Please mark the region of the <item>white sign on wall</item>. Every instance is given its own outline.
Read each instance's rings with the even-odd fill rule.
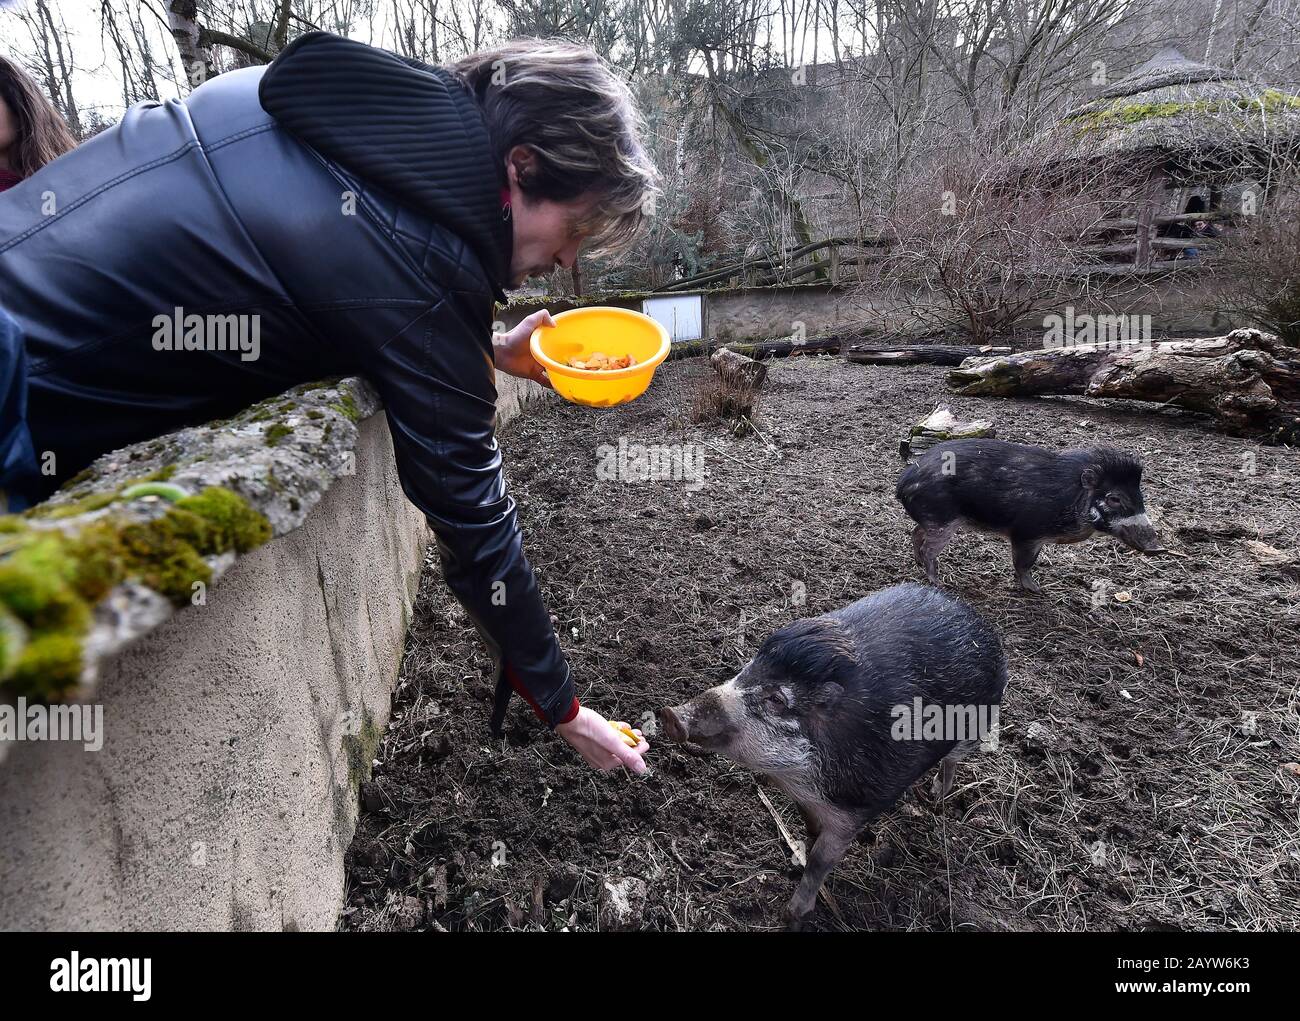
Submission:
[[[644,299],[642,311],[665,327],[673,342],[696,340],[702,339],[702,297],[697,295],[655,297]]]

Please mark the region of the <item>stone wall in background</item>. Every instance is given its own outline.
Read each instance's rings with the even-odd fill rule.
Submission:
[[[902,303],[872,293],[868,287],[834,288],[827,285],[799,285],[672,292],[703,295],[705,332],[715,342],[772,340],[791,336],[801,323],[805,337],[832,334],[865,326],[886,324],[900,315]],[[1110,301],[1118,311],[1150,315],[1155,336],[1218,336],[1235,325],[1202,307],[1206,278],[1195,265],[1161,278],[1132,277]],[[531,312],[544,307],[555,313],[584,304],[603,304],[639,310],[649,292],[631,292],[587,299],[529,297],[511,302],[498,316],[509,329]],[[1060,305],[1073,304],[1077,313],[1101,314],[1107,310],[1089,297],[1087,282],[1080,281],[1075,294],[1061,296]]]

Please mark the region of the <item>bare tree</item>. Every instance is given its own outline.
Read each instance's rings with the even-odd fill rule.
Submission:
[[[288,41],[292,25],[307,21],[300,15],[295,15],[293,0],[274,0],[274,5],[262,12],[251,6],[245,15],[237,19],[234,6],[227,6],[216,0],[201,4],[198,0],[166,0],[168,24],[180,54],[189,86],[194,88],[223,69],[214,57],[213,46],[224,47],[238,54],[233,66],[269,63]],[[240,30],[234,27],[238,19],[241,25]],[[224,28],[213,27],[224,23]]]
[[[1279,336],[1288,345],[1300,348],[1300,151],[1275,158],[1263,183],[1247,185],[1267,194],[1257,214],[1241,218],[1229,242],[1218,254],[1214,264],[1215,282],[1211,306],[1239,320]]]
[[[83,136],[83,127],[79,109],[73,90],[73,75],[77,68],[72,43],[61,15],[57,18],[48,0],[35,0],[31,7],[16,12],[16,16],[25,27],[31,43],[31,51],[26,62],[45,89],[55,107],[63,117],[73,135],[79,138]]]
[[[1068,162],[1069,153],[1050,140],[1008,148],[998,131],[981,131],[935,151],[906,174],[896,201],[883,220],[893,246],[863,289],[864,298],[886,297],[908,318],[926,327],[963,330],[974,344],[984,344],[1030,316],[1078,297],[1087,280],[1077,272],[1086,261],[1084,239],[1102,218],[1114,175],[1109,167]]]

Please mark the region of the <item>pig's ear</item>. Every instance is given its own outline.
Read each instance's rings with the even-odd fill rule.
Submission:
[[[852,637],[837,620],[828,616],[796,621],[773,633],[760,648],[756,659],[765,660],[777,675],[785,674],[815,688],[832,682],[838,687],[850,679],[857,670],[856,649]]]
[[[1089,489],[1096,489],[1100,481],[1100,474],[1096,468],[1092,467],[1087,467],[1082,470],[1080,481],[1083,487]]]
[[[831,681],[817,687],[815,697],[815,704],[820,708],[829,708],[836,704],[845,691],[841,684]]]

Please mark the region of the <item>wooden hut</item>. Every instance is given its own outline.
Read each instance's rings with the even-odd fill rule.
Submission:
[[[1065,133],[1073,157],[1101,162],[1114,169],[1119,189],[1110,218],[1101,223],[1092,253],[1100,262],[1126,263],[1136,268],[1160,268],[1176,259],[1202,256],[1214,248],[1218,236],[1243,216],[1255,215],[1270,198],[1280,157],[1295,157],[1300,139],[1300,97],[1254,83],[1236,73],[1187,58],[1176,49],[1168,46],[1122,79],[1102,89],[1095,99],[1070,112],[1053,131]]]

